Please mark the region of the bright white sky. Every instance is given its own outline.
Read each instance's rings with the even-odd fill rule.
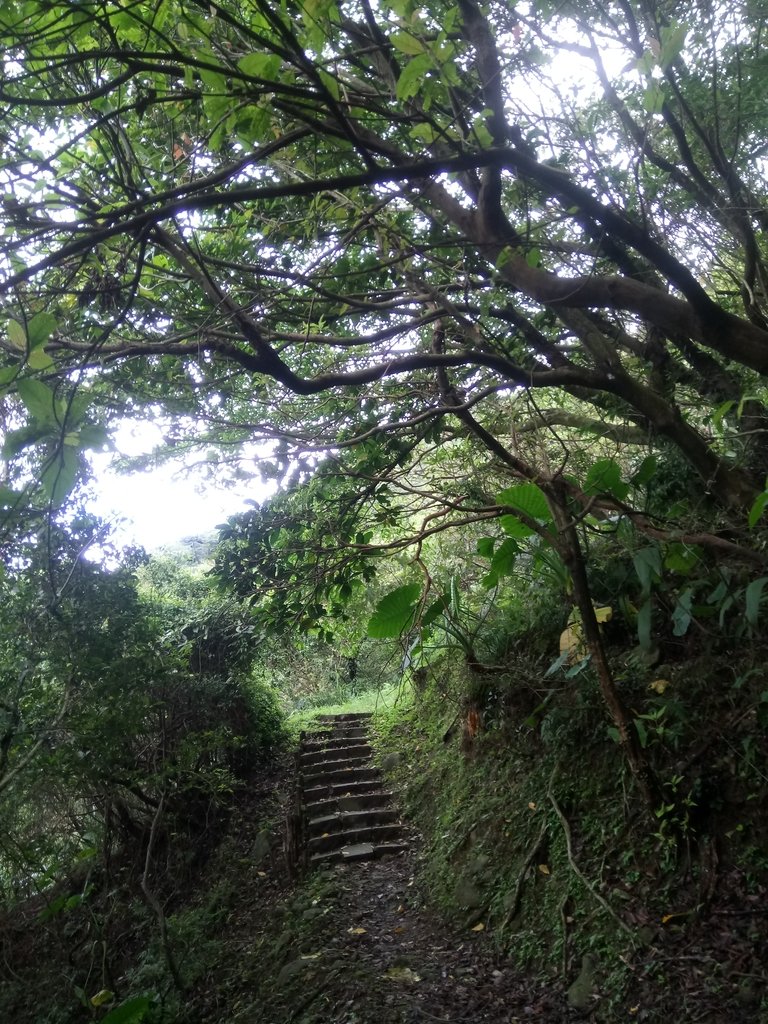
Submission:
[[[247,509],[246,500],[263,501],[274,489],[263,484],[256,478],[233,487],[219,486],[200,470],[186,470],[182,462],[164,464],[155,469],[131,474],[121,474],[110,468],[116,455],[137,456],[149,453],[162,438],[160,429],[147,424],[126,423],[117,428],[114,435],[116,452],[95,455],[92,459],[96,495],[88,507],[103,519],[115,522],[118,542],[138,544],[150,552],[189,536],[208,533],[230,516]]]

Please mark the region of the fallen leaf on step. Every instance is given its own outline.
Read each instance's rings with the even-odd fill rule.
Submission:
[[[351,927],[347,929],[348,933],[354,935],[358,935],[365,934],[367,930],[365,928],[357,927]]]
[[[392,967],[383,976],[385,979],[408,984],[414,984],[422,980],[417,973],[406,967]]]
[[[477,924],[471,929],[474,932],[480,932],[486,929],[484,923],[481,922]]]

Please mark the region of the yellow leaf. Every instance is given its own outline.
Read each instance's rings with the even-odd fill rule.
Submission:
[[[539,864],[538,869],[540,873],[547,876],[551,874],[550,868],[545,864]]]
[[[612,617],[613,612],[611,606],[603,606],[594,609],[596,618],[598,623],[603,623],[609,621]]]
[[[367,930],[361,927],[351,927],[347,929],[348,933],[354,935],[360,935],[365,934]]]
[[[482,922],[477,924],[471,929],[471,931],[476,932],[480,932],[484,930],[485,930],[485,926]]]
[[[107,989],[103,989],[91,997],[90,1001],[93,1006],[97,1007],[114,1000],[114,993]]]
[[[537,805],[536,804],[536,803],[532,801],[528,803],[528,808],[531,810],[535,810]]]
[[[671,682],[666,679],[660,678],[653,681],[649,684],[649,688],[658,694],[663,694],[668,687],[671,686]]]
[[[420,976],[409,968],[405,967],[392,967],[382,976],[388,980],[410,983],[416,983],[421,980]]]
[[[561,633],[560,640],[560,654],[568,653],[569,661],[573,663],[579,660],[586,655],[586,651],[583,641],[582,629],[580,623],[573,623]]]

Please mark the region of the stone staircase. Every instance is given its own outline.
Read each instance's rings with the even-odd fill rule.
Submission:
[[[385,788],[379,769],[371,763],[372,749],[369,740],[370,713],[318,717],[319,730],[303,734],[299,756],[299,782],[304,862],[309,867],[377,858],[402,852],[406,847],[403,827],[393,803],[393,794]]]

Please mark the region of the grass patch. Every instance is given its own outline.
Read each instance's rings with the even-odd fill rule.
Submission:
[[[288,728],[297,735],[302,730],[312,727],[320,716],[371,712],[372,713],[387,713],[404,699],[404,686],[396,684],[391,684],[379,689],[374,689],[352,696],[343,703],[323,705],[297,711],[289,715],[287,720]]]

